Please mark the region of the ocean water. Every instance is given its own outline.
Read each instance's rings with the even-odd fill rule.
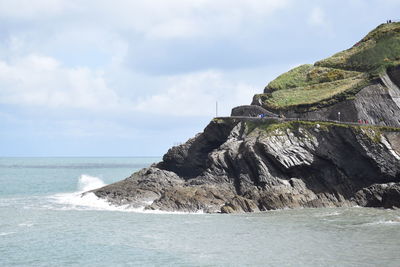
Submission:
[[[113,207],[93,195],[82,198],[79,193],[125,178],[135,171],[161,159],[155,158],[0,158],[0,266],[379,266],[400,266],[400,211],[362,208],[280,210],[254,214],[225,215],[221,214],[193,214],[150,212]]]

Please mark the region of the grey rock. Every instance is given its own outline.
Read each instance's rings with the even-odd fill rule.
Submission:
[[[371,207],[396,208],[400,208],[400,183],[390,183],[386,184],[375,184],[359,191],[355,195],[355,200],[360,206]]]
[[[261,114],[263,114],[267,116],[268,117],[278,117],[278,115],[265,109],[259,105],[242,105],[244,106],[239,106],[232,109],[231,114],[231,116],[238,116],[253,117],[257,117]]]
[[[400,207],[399,185],[400,181],[400,131],[388,128],[364,127],[323,123],[297,122],[282,122],[276,119],[252,121],[244,118],[227,118],[213,120],[203,132],[182,145],[171,148],[163,157],[163,161],[136,173],[124,180],[93,191],[98,197],[104,198],[114,205],[123,205],[168,211],[205,212],[220,212],[224,213],[241,212],[253,212],[284,208],[353,206]]]

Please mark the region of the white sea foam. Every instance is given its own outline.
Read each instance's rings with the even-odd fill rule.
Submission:
[[[77,192],[65,193],[61,193],[53,195],[49,197],[54,203],[59,204],[55,207],[51,206],[53,208],[64,210],[124,210],[124,207],[119,207],[111,205],[110,203],[103,199],[98,198],[94,193],[90,193],[82,194],[85,192],[96,189],[102,187],[106,185],[100,178],[84,174],[82,174],[78,181],[77,188]]]
[[[103,199],[98,198],[94,193],[81,194],[85,191],[78,191],[80,192],[66,193],[62,193],[51,196],[50,198],[54,200],[55,203],[59,204],[58,209],[65,210],[122,210],[125,208],[111,205],[110,203]]]
[[[153,201],[144,202],[142,207],[134,207],[127,205],[117,206],[112,204],[106,200],[98,197],[93,193],[82,193],[102,187],[106,185],[100,178],[83,174],[80,177],[78,181],[78,189],[76,192],[66,193],[61,193],[53,195],[49,197],[50,201],[57,205],[47,205],[46,208],[60,210],[96,210],[113,211],[132,212],[141,213],[164,214],[188,214],[188,212],[172,212],[157,210],[146,210],[145,206],[152,204]],[[204,213],[200,211],[198,214]]]
[[[84,174],[82,174],[79,179],[78,182],[78,191],[82,191],[83,192],[93,190],[102,187],[106,185],[100,178]]]
[[[35,224],[28,222],[24,223],[17,224],[19,225],[17,226],[24,227],[31,227]]]
[[[17,233],[15,232],[0,232],[0,236],[5,236]]]
[[[400,218],[395,218],[397,219],[385,220],[381,220],[373,222],[363,224],[366,225],[396,225],[400,224]]]
[[[316,216],[314,217],[331,217],[341,215],[341,213],[337,211],[332,211],[334,212],[328,212],[314,215]]]

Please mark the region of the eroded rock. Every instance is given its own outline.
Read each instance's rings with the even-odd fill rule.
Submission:
[[[125,205],[171,211],[222,213],[253,212],[275,209],[307,207],[333,207],[357,205],[389,208],[400,207],[399,185],[400,181],[400,159],[399,148],[400,132],[395,129],[380,127],[366,127],[325,123],[297,122],[284,122],[273,120],[248,121],[244,119],[231,118],[212,121],[203,132],[183,145],[170,149],[161,162],[150,167],[143,169],[124,180],[93,191],[98,197],[104,198],[114,205]]]

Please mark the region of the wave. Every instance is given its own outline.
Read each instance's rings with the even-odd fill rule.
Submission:
[[[23,227],[31,227],[35,224],[28,222],[24,223],[19,223],[18,226]]]
[[[0,236],[5,236],[17,233],[15,232],[0,232]]]
[[[400,217],[396,218],[387,220],[381,220],[373,222],[363,224],[366,225],[396,225],[400,224]]]
[[[98,198],[94,193],[85,193],[85,192],[99,188],[100,188],[106,185],[100,178],[84,174],[83,174],[78,178],[77,188],[77,192],[65,193],[61,193],[50,196],[50,200],[56,204],[59,204],[55,207],[50,207],[53,208],[64,210],[119,210],[124,208],[111,205],[110,203],[103,199]]]
[[[99,210],[110,211],[133,212],[140,213],[163,214],[189,214],[189,212],[172,212],[157,210],[146,210],[144,206],[150,205],[152,201],[148,202],[144,205],[140,207],[133,207],[129,205],[116,206],[112,204],[106,200],[98,197],[93,193],[84,193],[107,185],[100,178],[84,174],[82,174],[78,180],[77,187],[77,191],[68,193],[61,193],[49,196],[49,198],[53,205],[47,206],[47,208],[58,210]]]
[[[78,182],[78,191],[83,192],[93,190],[102,187],[106,185],[100,178],[84,174],[82,174],[79,179]]]
[[[341,215],[342,213],[337,211],[333,211],[331,212],[326,212],[314,215],[316,216],[314,217],[332,217]]]

